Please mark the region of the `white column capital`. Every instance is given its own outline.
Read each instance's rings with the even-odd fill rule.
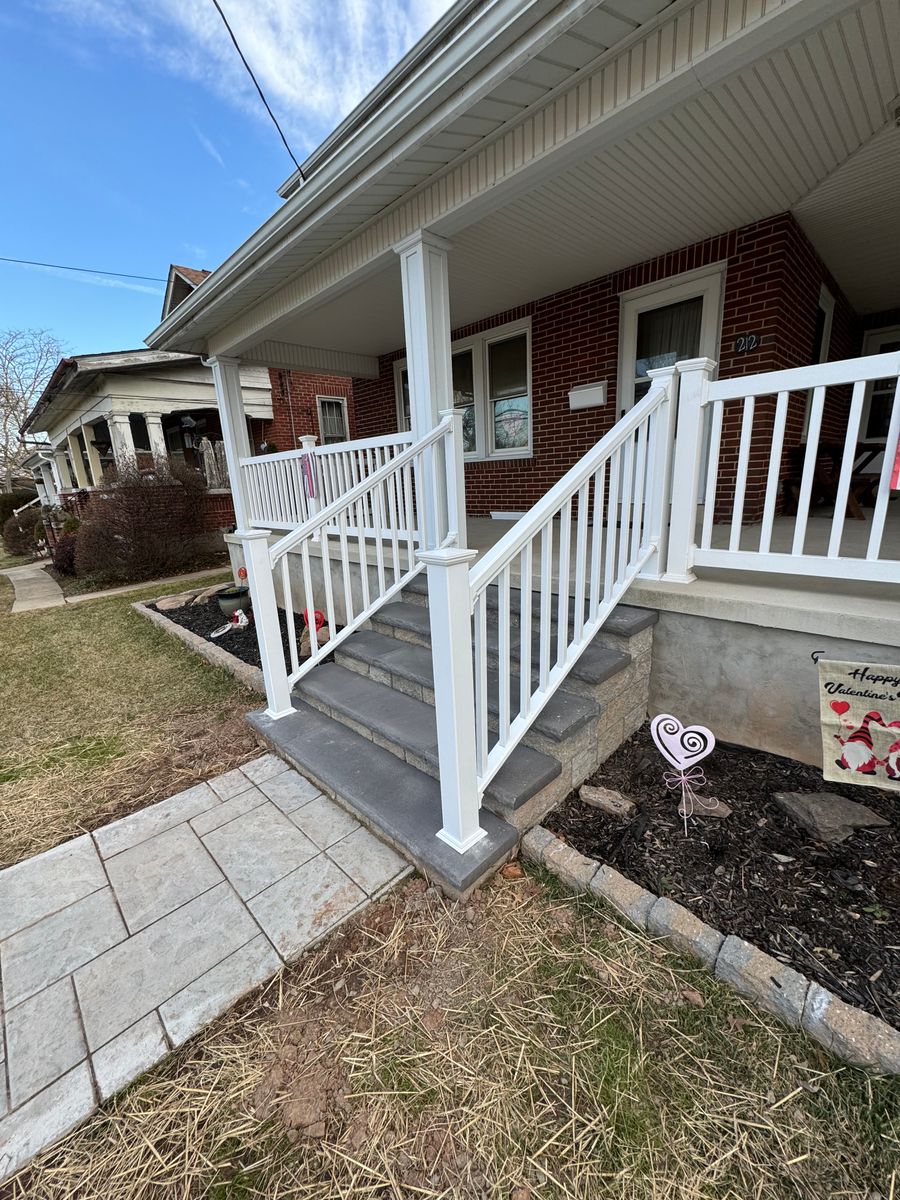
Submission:
[[[680,360],[675,364],[675,368],[680,375],[701,371],[710,374],[715,370],[717,365],[716,361],[706,357],[698,357],[692,359]]]
[[[437,250],[448,252],[452,249],[452,242],[426,229],[420,229],[393,245],[393,250],[399,255],[403,255],[424,246]]]
[[[233,366],[239,369],[242,361],[237,356],[222,354],[215,354],[207,357],[202,357],[201,362],[203,366],[213,368],[220,366]]]

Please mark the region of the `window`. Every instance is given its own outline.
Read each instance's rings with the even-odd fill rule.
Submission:
[[[317,396],[321,445],[327,445],[340,443],[349,440],[347,424],[346,403],[345,399],[341,397],[331,397]]]
[[[673,365],[679,360],[704,356],[717,360],[721,318],[723,265],[686,273],[660,283],[635,289],[621,296],[618,389],[618,404],[621,414],[631,408],[650,388],[649,370]]]
[[[522,457],[530,454],[531,429],[529,321],[520,321],[453,344],[452,361],[453,404],[463,412],[463,442],[465,455],[472,460],[493,457]],[[411,427],[409,380],[405,360],[395,363],[395,385],[399,428],[406,431]]]

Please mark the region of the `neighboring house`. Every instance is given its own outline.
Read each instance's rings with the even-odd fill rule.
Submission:
[[[619,599],[659,612],[653,656],[600,718],[594,743],[556,755],[570,787],[655,708],[669,704],[732,740],[814,761],[821,758],[813,649],[841,659],[896,660],[900,623],[883,590],[900,582],[900,511],[890,480],[900,437],[900,242],[896,231],[900,149],[900,16],[895,0],[641,0],[611,8],[567,0],[460,0],[282,187],[283,207],[150,334],[148,344],[161,351],[202,354],[212,361],[244,556],[250,573],[269,700],[266,735],[397,842],[425,844],[390,797],[368,802],[314,748],[341,722],[440,780],[444,842],[485,861],[505,835],[478,804],[520,823],[547,806],[550,786],[531,755],[552,750],[549,714],[570,693],[584,695],[599,641],[614,643],[628,623],[612,614]],[[250,453],[236,371],[251,365],[352,377],[358,444],[270,459]],[[316,665],[336,639],[301,662],[292,645],[285,662],[273,624],[276,597],[300,611],[322,610],[345,647],[335,665]],[[435,736],[427,746],[405,731],[423,717],[390,697],[405,689],[437,707]],[[411,601],[426,571],[433,633],[430,665],[407,648],[428,636]],[[351,685],[340,673],[364,664],[370,679]],[[370,620],[381,636],[351,633]]]

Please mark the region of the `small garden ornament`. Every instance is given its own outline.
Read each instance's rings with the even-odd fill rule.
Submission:
[[[685,727],[678,719],[670,714],[659,714],[651,721],[651,734],[659,752],[676,770],[664,774],[664,781],[669,790],[681,789],[679,812],[684,818],[686,834],[688,818],[693,815],[728,815],[727,807],[714,798],[698,796],[696,789],[706,785],[705,773],[697,764],[715,749],[715,737],[709,729],[698,725]]]

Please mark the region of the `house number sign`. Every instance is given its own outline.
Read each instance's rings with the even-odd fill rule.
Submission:
[[[761,340],[758,334],[752,333],[747,333],[736,337],[734,344],[734,352],[739,355],[750,353],[759,348]]]

